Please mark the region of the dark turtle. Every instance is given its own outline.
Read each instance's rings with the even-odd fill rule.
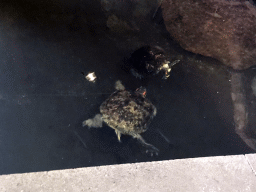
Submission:
[[[136,77],[141,79],[142,78],[151,75],[156,75],[161,71],[165,72],[163,78],[166,79],[170,76],[171,67],[178,63],[181,60],[175,60],[174,62],[170,63],[171,62],[166,59],[165,52],[161,47],[157,46],[144,46],[133,52],[130,57],[126,62],[128,68],[130,68],[131,73]]]
[[[114,129],[120,142],[121,134],[129,135],[134,138],[138,139],[143,146],[147,148],[146,152],[151,154],[151,156],[154,154],[158,155],[158,149],[144,140],[140,134],[146,131],[150,122],[157,112],[156,107],[146,98],[146,89],[142,87],[138,89],[134,92],[127,91],[121,83],[120,81],[117,81],[115,86],[116,90],[113,94],[102,103],[100,107],[100,114],[97,114],[94,118],[83,121],[83,126],[94,127],[102,127],[102,122],[104,122],[110,127]]]

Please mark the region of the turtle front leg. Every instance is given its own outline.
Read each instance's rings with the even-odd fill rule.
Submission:
[[[159,151],[156,147],[151,144],[147,143],[142,137],[140,134],[137,134],[133,135],[133,138],[139,139],[138,140],[146,149],[146,153],[148,153],[152,156],[154,155],[158,155]]]
[[[95,127],[93,128],[97,128],[100,127],[101,129],[103,122],[102,116],[101,114],[97,114],[93,119],[90,119],[83,121],[82,125],[84,126],[82,127],[87,126],[89,127],[87,128]]]

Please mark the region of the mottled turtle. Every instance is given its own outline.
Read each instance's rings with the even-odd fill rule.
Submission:
[[[146,152],[151,154],[151,156],[154,154],[158,155],[158,149],[144,140],[140,134],[146,131],[150,122],[157,112],[156,108],[149,100],[145,98],[146,94],[146,89],[142,87],[138,89],[134,92],[127,91],[121,83],[120,81],[116,81],[116,91],[112,94],[101,104],[100,109],[100,114],[97,114],[94,118],[83,121],[83,126],[94,127],[102,127],[102,123],[104,122],[110,127],[114,129],[119,141],[120,141],[121,134],[133,136],[131,137],[138,139],[143,146],[146,147]]]

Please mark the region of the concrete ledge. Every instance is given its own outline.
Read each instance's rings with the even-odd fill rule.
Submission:
[[[256,165],[256,154],[250,154],[246,155],[222,156],[163,161],[143,163],[126,164],[83,168],[30,173],[6,175],[0,176],[0,191],[50,191],[138,191],[188,191],[192,192],[205,191],[256,191],[256,175],[255,171]]]

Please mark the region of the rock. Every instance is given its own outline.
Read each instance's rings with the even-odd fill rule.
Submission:
[[[176,59],[173,53],[174,51],[170,54],[170,48],[169,35],[165,28],[162,18],[161,12],[159,8],[161,4],[162,0],[127,0],[123,1],[117,0],[97,0],[100,4],[101,10],[104,15],[104,19],[100,19],[104,22],[104,27],[106,27],[106,35],[121,52],[125,53],[125,58],[129,58],[134,51],[144,46],[158,46],[163,48],[165,52],[174,57],[171,59]]]
[[[251,87],[253,92],[254,96],[256,96],[256,77],[254,77],[252,81]]]
[[[166,27],[171,36],[185,49],[194,53],[199,54],[217,59],[226,65],[235,69],[246,69],[253,65],[255,65],[256,55],[256,6],[254,6],[252,1],[247,1],[243,0],[237,1],[209,0],[164,0],[161,6]]]
[[[122,33],[127,31],[131,30],[131,29],[128,24],[124,21],[120,19],[115,15],[113,14],[114,15],[110,15],[107,20],[107,26],[111,31],[116,32]]]

